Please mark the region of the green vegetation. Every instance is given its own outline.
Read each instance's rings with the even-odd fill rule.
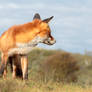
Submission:
[[[12,79],[12,77],[10,71],[8,71],[7,79],[5,80],[2,78],[0,78],[0,92],[92,92],[92,57],[90,56],[78,54],[75,54],[63,51],[57,50],[53,50],[37,49],[33,49],[29,56],[29,80],[27,81],[23,81],[20,79]],[[9,69],[9,66],[8,67]]]

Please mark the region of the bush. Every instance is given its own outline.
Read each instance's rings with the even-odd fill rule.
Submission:
[[[41,80],[46,81],[51,81],[49,80],[55,81],[62,82],[60,81],[65,82],[73,82],[77,81],[76,71],[80,68],[79,67],[77,64],[77,60],[69,53],[64,52],[60,53],[62,52],[59,52],[55,53],[56,54],[50,56],[46,58],[44,62],[42,63],[40,68],[39,71],[40,76]]]

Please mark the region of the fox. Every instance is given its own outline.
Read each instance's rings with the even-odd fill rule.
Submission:
[[[18,61],[22,62],[21,63],[22,74],[23,80],[29,79],[28,78],[28,54],[31,52],[32,48],[36,46],[40,43],[46,44],[48,45],[52,45],[56,43],[56,41],[52,35],[51,34],[51,30],[49,24],[50,20],[55,16],[52,16],[43,20],[41,20],[40,15],[37,13],[36,13],[33,18],[33,21],[32,22],[24,23],[26,24],[15,25],[11,27],[2,34],[0,38],[0,43],[1,59],[0,76],[3,76],[5,78],[7,74],[7,68],[8,60],[10,57],[14,57],[12,58],[13,62],[13,77],[17,76],[16,75],[16,63],[15,64],[14,58],[21,57],[16,62]]]

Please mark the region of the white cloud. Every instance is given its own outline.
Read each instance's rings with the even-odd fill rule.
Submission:
[[[18,9],[19,7],[19,6],[13,3],[10,3],[6,4],[0,4],[0,9],[10,9],[8,8],[14,9]]]
[[[6,8],[10,8],[19,9],[21,7],[19,5],[12,3],[10,3],[6,5]]]
[[[1,4],[0,5],[1,10],[3,8],[8,9],[6,8],[10,8],[15,9],[13,8],[17,9],[21,8],[22,9],[26,8],[24,9],[31,9],[36,8],[41,9],[45,10],[43,9],[51,10],[59,12],[81,12],[79,13],[84,12],[92,12],[92,8],[90,8],[84,5],[84,6],[79,7],[75,6],[77,7],[73,6],[68,6],[61,4],[57,4],[53,3],[55,4],[43,3],[39,2],[41,3],[36,2],[38,3],[29,3],[23,4],[25,3],[20,4],[16,3],[7,3],[3,4],[5,3]]]
[[[4,4],[0,4],[0,9],[9,9],[7,8],[14,9],[31,9],[36,8],[40,9],[44,7],[44,4],[42,3],[38,3],[26,4],[21,4],[11,3],[8,3]]]

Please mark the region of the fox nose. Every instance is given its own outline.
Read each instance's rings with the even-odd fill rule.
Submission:
[[[51,46],[52,45],[56,43],[56,40],[54,39],[50,41]]]

